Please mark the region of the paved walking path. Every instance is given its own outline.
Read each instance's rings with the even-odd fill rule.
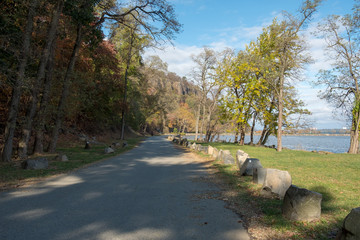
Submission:
[[[138,147],[126,153],[67,175],[63,175],[32,186],[0,194],[0,240],[15,240],[19,239],[34,240],[48,239],[55,240],[85,240],[97,239],[104,240],[119,239],[123,240],[158,239],[180,240],[193,239],[215,240],[250,239],[239,221],[239,217],[229,209],[224,208],[225,203],[221,200],[197,198],[197,195],[211,191],[218,191],[217,187],[203,181],[195,181],[207,174],[206,168],[200,161],[194,161],[190,154],[186,154],[181,150],[175,147],[163,137],[151,137]]]

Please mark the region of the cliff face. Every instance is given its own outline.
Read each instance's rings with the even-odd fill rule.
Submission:
[[[184,77],[182,77],[182,78],[174,73],[170,72],[162,73],[162,77],[153,77],[150,79],[151,83],[151,86],[155,88],[157,90],[164,91],[182,96],[191,95],[197,95],[198,91],[197,87],[192,83],[189,81]]]

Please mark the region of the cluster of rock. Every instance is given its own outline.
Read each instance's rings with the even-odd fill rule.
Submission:
[[[110,146],[105,147],[104,152],[106,154],[108,154],[115,153],[115,149],[118,148],[124,148],[128,146],[127,142],[121,142],[123,143],[117,142],[112,143]],[[85,149],[90,149],[90,142],[86,141],[85,144]]]
[[[22,161],[21,166],[24,169],[34,170],[43,169],[48,169],[49,165],[49,157],[36,157],[34,158],[30,158],[26,160]],[[107,154],[114,153],[116,148],[123,148],[128,146],[127,142],[121,142],[123,143],[116,142],[114,143],[104,149],[104,153]],[[50,157],[52,158],[52,160],[65,162],[69,161],[68,157],[64,154],[59,154],[54,157]],[[85,149],[90,149],[90,142],[86,141],[85,144]]]
[[[238,150],[236,154],[236,158],[233,157],[229,150],[219,150],[211,146],[205,146],[195,143],[191,144],[185,139],[181,139],[178,135],[177,137],[169,136],[169,140],[187,147],[194,150],[213,156],[217,160],[221,161],[225,164],[236,164],[238,168],[240,176],[252,176],[255,184],[262,184],[260,195],[267,197],[275,197],[283,200],[282,212],[285,217],[291,220],[298,221],[311,221],[320,219],[322,194],[292,185],[292,180],[289,172],[270,168],[264,168],[258,158],[251,158],[248,154],[241,150]]]

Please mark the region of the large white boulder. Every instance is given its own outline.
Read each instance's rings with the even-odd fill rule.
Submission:
[[[271,196],[274,194],[278,196],[279,198],[283,199],[287,190],[288,190],[292,183],[291,175],[286,171],[282,171],[277,169],[273,169],[267,168],[266,170],[266,174],[264,183],[262,187],[261,194],[261,195],[266,196]]]

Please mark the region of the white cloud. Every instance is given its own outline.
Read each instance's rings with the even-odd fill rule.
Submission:
[[[168,71],[174,72],[180,76],[188,76],[191,71],[193,67],[193,62],[191,58],[192,55],[198,55],[201,51],[201,47],[193,46],[185,46],[179,45],[177,46],[166,46],[163,50],[153,49],[148,49],[145,53],[145,58],[154,55],[158,55],[162,60],[168,64]]]

